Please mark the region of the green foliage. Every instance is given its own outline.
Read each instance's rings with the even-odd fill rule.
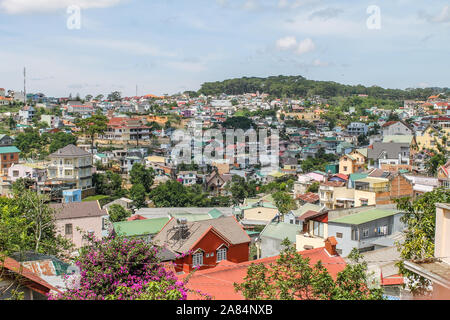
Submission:
[[[146,206],[146,192],[145,187],[141,184],[134,184],[130,190],[130,192],[129,190],[131,200],[133,200],[133,205],[138,209],[139,209]]]
[[[230,193],[231,191],[233,203],[237,205],[243,203],[244,199],[255,196],[257,191],[257,186],[255,182],[254,181],[246,182],[245,178],[235,175],[232,178],[231,185],[229,188]]]
[[[97,173],[93,174],[93,184],[95,187],[97,194],[104,195],[109,195],[117,197],[125,196],[125,192],[122,188],[122,178],[120,174],[111,171],[107,171],[104,173]]]
[[[77,137],[71,134],[63,132],[56,132],[58,133],[50,134],[49,138],[51,142],[49,148],[49,153],[52,153],[66,146],[71,144],[76,145],[77,143]]]
[[[131,212],[122,207],[121,205],[117,204],[112,204],[108,209],[109,216],[109,220],[114,223],[115,222],[125,221],[127,218],[131,216]]]
[[[57,233],[55,218],[56,212],[47,205],[49,199],[47,196],[38,194],[30,190],[26,190],[24,186],[21,187],[17,186],[13,190],[13,199],[0,198],[0,252],[5,253],[11,253],[23,251],[30,251],[59,256],[64,257],[72,250],[72,243]]]
[[[308,192],[317,193],[319,191],[320,183],[318,182],[313,182],[307,189],[306,191]]]
[[[236,117],[231,117],[227,118],[225,122],[222,123],[222,126],[228,129],[240,129],[247,130],[251,128],[255,128],[255,125],[252,120],[246,117],[238,116]]]
[[[82,119],[79,118],[74,121],[77,127],[81,129],[81,133],[90,136],[92,149],[93,149],[95,137],[96,134],[103,134],[107,130],[107,126],[108,120],[106,116],[100,114],[96,114],[88,118]]]
[[[298,299],[305,300],[382,300],[382,290],[375,288],[370,288],[371,284],[367,270],[367,264],[360,261],[360,255],[354,250],[351,255],[352,262],[346,266],[344,270],[338,273],[335,281],[320,260],[312,266],[309,258],[304,258],[286,238],[282,243],[285,247],[274,264],[267,266],[261,263],[257,264],[252,263],[247,270],[247,274],[243,282],[234,284],[236,291],[240,291],[246,300],[294,300]]]
[[[154,170],[151,168],[145,168],[145,165],[135,162],[137,163],[134,163],[130,172],[130,180],[133,185],[136,184],[140,184],[144,187],[146,192],[150,192],[151,186],[153,185],[154,179]]]
[[[231,201],[229,197],[223,196],[217,196],[209,197],[209,194],[203,191],[201,185],[185,186],[178,181],[171,180],[159,185],[150,192],[149,196],[155,206],[160,208],[163,207],[206,207],[225,206],[229,206]]]
[[[406,225],[405,242],[397,244],[402,259],[413,261],[434,257],[434,249],[436,210],[436,203],[450,203],[450,190],[440,188],[430,192],[425,193],[417,198],[414,202],[410,202],[409,198],[404,198],[396,200],[397,208],[405,213],[400,220]],[[401,274],[409,279],[408,284],[408,288],[415,294],[424,295],[427,291],[426,287],[430,284],[428,280],[406,269],[401,260],[397,265]]]
[[[346,97],[361,94],[365,94],[375,98],[399,100],[414,99],[425,99],[431,95],[443,91],[441,88],[411,89],[404,90],[394,89],[385,89],[377,86],[367,87],[361,85],[351,86],[329,81],[320,81],[308,80],[301,76],[283,76],[271,76],[266,78],[248,77],[230,79],[220,82],[207,82],[202,84],[199,93],[206,95],[219,95],[223,93],[233,95],[255,92],[257,91],[266,93],[273,97],[280,98],[300,97],[319,95],[326,98],[338,96]],[[362,97],[357,98],[364,99]]]
[[[278,209],[280,213],[284,215],[285,214],[292,210],[298,209],[295,202],[291,195],[283,191],[280,191],[273,194],[273,198]]]

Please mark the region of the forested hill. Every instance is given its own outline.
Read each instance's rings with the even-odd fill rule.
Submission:
[[[208,95],[219,95],[223,93],[227,94],[236,95],[247,93],[263,92],[278,98],[289,98],[310,96],[317,95],[327,98],[339,96],[348,96],[356,94],[366,94],[373,97],[396,100],[415,99],[425,99],[433,94],[445,92],[450,95],[450,88],[428,88],[408,89],[404,90],[396,89],[385,89],[377,86],[367,87],[360,85],[353,86],[349,85],[345,85],[330,81],[319,81],[309,80],[301,76],[272,76],[267,78],[247,77],[231,79],[220,82],[207,82],[202,85],[198,93]]]

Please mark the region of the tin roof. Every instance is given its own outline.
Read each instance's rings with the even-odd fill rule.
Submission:
[[[393,216],[401,211],[394,209],[369,209],[369,210],[333,219],[328,221],[331,223],[336,223],[343,224],[358,225],[386,217]]]

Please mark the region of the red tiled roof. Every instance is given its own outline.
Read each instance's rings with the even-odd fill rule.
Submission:
[[[319,215],[319,212],[313,211],[314,210],[309,210],[304,213],[304,214],[297,218],[300,220],[304,220],[311,217],[318,215]]]
[[[142,216],[137,214],[138,215],[135,215],[131,217],[128,218],[127,221],[144,220],[148,219]]]
[[[348,180],[348,176],[344,174],[338,173],[339,174],[335,174],[334,176],[345,180],[347,181]]]
[[[240,292],[236,292],[234,288],[234,283],[242,283],[247,274],[247,270],[250,265],[254,263],[262,263],[267,266],[271,263],[275,263],[279,256],[277,256],[235,264],[224,262],[214,268],[196,271],[188,281],[187,287],[192,290],[199,290],[203,293],[210,294],[215,300],[245,300]],[[332,277],[336,279],[338,273],[344,269],[346,264],[343,258],[339,256],[330,256],[324,247],[299,252],[305,258],[310,258],[310,265],[315,265],[320,259]],[[196,300],[200,299],[200,295],[190,292],[188,295],[188,300]],[[180,275],[180,280],[186,278],[188,274]]]
[[[296,198],[309,203],[314,203],[318,201],[319,199],[319,195],[311,192],[308,192],[308,193],[296,196],[298,197]]]

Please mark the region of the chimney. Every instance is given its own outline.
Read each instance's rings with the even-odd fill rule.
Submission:
[[[337,241],[335,237],[333,235],[332,237],[328,237],[325,241],[325,248],[327,251],[331,256],[335,256],[339,254],[337,253],[336,249]]]

